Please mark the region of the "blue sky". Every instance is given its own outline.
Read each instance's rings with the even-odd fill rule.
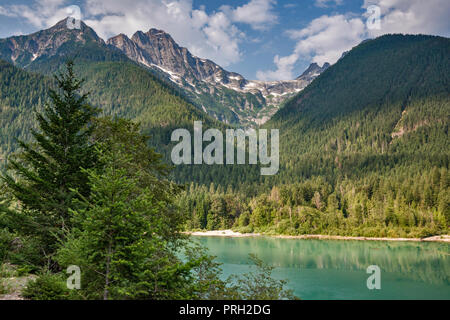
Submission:
[[[450,37],[450,1],[446,0],[236,0],[229,1],[211,0],[70,0],[28,0],[10,1],[0,0],[0,38],[21,34],[28,34],[51,26],[69,14],[67,7],[75,5],[80,8],[81,18],[105,39],[122,32],[130,36],[137,30],[147,31],[151,27],[165,30],[181,45],[186,47],[195,55],[213,60],[229,70],[240,73],[249,79],[274,80],[296,78],[312,61],[321,64],[325,62],[334,63],[342,53],[365,39],[388,33],[432,34]],[[374,28],[372,23],[379,12],[379,28]],[[374,12],[373,5],[380,10]]]

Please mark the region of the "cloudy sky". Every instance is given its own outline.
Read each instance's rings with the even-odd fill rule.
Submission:
[[[124,33],[130,36],[137,30],[146,31],[151,28],[158,28],[166,31],[181,45],[186,47],[195,55],[213,60],[229,70],[237,72],[250,79],[272,80],[296,78],[312,61],[321,65],[325,62],[334,63],[342,53],[365,39],[388,33],[430,34],[450,37],[450,0],[240,0],[62,0],[0,0],[0,38],[31,33],[51,26],[68,15],[69,6],[79,6],[81,13],[81,18],[105,40],[119,33]],[[375,19],[379,11],[379,25]]]

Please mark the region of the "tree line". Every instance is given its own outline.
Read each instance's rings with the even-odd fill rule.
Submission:
[[[0,262],[16,264],[22,272],[34,272],[39,277],[29,282],[22,295],[31,299],[264,299],[295,298],[291,291],[285,288],[286,282],[271,278],[272,268],[255,257],[251,257],[257,267],[257,272],[224,280],[220,276],[220,266],[207,252],[182,233],[186,219],[174,201],[183,188],[168,179],[169,168],[162,160],[162,156],[148,146],[148,136],[142,134],[139,124],[119,117],[98,117],[100,110],[87,103],[88,93],[80,94],[83,82],[75,76],[73,61],[68,61],[65,70],[54,77],[58,88],[49,92],[50,102],[44,105],[42,111],[36,111],[37,128],[31,130],[32,140],[28,142],[19,141],[20,150],[9,158],[7,170],[2,174],[2,199],[0,207]],[[81,270],[81,289],[69,290],[66,285],[66,268],[76,264]]]

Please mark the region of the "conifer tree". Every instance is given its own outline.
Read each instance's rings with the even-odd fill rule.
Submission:
[[[29,143],[19,141],[22,151],[9,159],[8,165],[9,171],[2,176],[8,190],[21,206],[20,214],[25,218],[22,227],[28,226],[30,232],[40,234],[44,241],[44,248],[48,253],[53,250],[49,247],[54,247],[55,241],[54,235],[60,234],[63,229],[70,227],[70,216],[69,211],[75,193],[71,190],[76,189],[83,195],[87,195],[89,191],[86,174],[81,168],[92,168],[96,163],[91,136],[94,129],[92,122],[99,110],[87,104],[87,94],[79,95],[83,81],[76,78],[73,68],[73,61],[68,61],[64,72],[55,75],[58,90],[49,90],[50,103],[46,104],[42,112],[35,112],[39,129],[31,131],[35,142]]]
[[[56,258],[61,266],[65,267],[72,264],[80,266],[83,271],[82,290],[83,296],[96,299],[145,299],[190,298],[191,276],[190,271],[194,264],[190,263],[185,264],[175,255],[174,247],[183,248],[184,238],[179,232],[184,220],[182,215],[172,216],[169,210],[176,187],[156,176],[164,167],[160,160],[161,156],[155,153],[143,143],[145,137],[139,133],[137,126],[124,119],[101,119],[98,127],[105,129],[96,149],[99,161],[102,165],[97,168],[85,170],[87,174],[91,191],[88,199],[80,195],[77,208],[71,211],[75,226],[68,235],[64,245],[58,251]],[[142,158],[144,153],[152,156],[146,159]]]

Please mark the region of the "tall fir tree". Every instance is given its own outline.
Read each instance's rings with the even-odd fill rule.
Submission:
[[[180,232],[185,218],[176,211],[171,212],[170,208],[178,188],[160,176],[166,172],[166,167],[161,161],[161,156],[146,145],[146,137],[139,132],[139,126],[127,120],[121,119],[99,119],[98,129],[103,129],[95,135],[98,141],[96,150],[101,167],[86,170],[91,191],[89,197],[79,196],[77,209],[72,210],[74,225],[64,244],[58,251],[56,259],[63,268],[74,263],[84,271],[80,293],[85,297],[96,299],[143,299],[192,298],[192,289],[190,284],[193,280],[190,271],[196,262],[183,263],[175,253],[186,245],[185,238]]]
[[[86,173],[81,168],[87,169],[95,166],[96,162],[94,148],[91,137],[94,129],[93,118],[97,115],[99,110],[90,106],[86,101],[88,94],[79,94],[83,81],[76,78],[73,68],[73,61],[67,61],[66,70],[54,76],[59,90],[49,90],[50,103],[46,104],[41,113],[35,112],[39,129],[31,131],[35,142],[31,143],[19,141],[22,151],[9,159],[8,164],[8,171],[1,176],[8,190],[20,205],[19,215],[23,218],[21,227],[42,237],[44,250],[49,254],[54,248],[55,242],[55,235],[61,234],[62,230],[70,227],[70,216],[69,209],[72,205],[75,194],[73,190],[77,189],[82,195],[89,195]]]

